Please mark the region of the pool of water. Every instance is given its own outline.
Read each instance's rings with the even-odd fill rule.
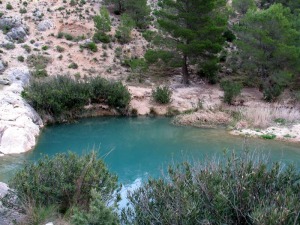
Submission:
[[[46,127],[43,131],[34,150],[25,154],[11,156],[7,156],[0,158],[0,181],[7,181],[16,169],[23,165],[24,162],[30,160],[36,160],[45,154],[52,155],[70,150],[79,154],[95,149],[99,150],[110,170],[118,175],[120,182],[128,185],[144,179],[150,176],[155,177],[160,176],[161,172],[168,164],[190,160],[203,160],[208,157],[216,156],[221,157],[225,149],[233,150],[240,152],[245,146],[249,147],[250,151],[262,152],[270,155],[271,160],[280,160],[286,163],[295,163],[299,168],[300,160],[300,145],[284,143],[271,140],[249,139],[246,140],[242,137],[231,136],[224,129],[202,129],[190,127],[181,127],[170,124],[170,119],[166,118],[133,118],[106,117],[100,118],[84,119],[77,123],[57,125]]]

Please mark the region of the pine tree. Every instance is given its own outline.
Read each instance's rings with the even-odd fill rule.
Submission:
[[[296,79],[300,72],[300,66],[299,62],[300,54],[300,30],[296,26],[295,21],[299,21],[299,17],[291,14],[290,9],[285,7],[280,4],[275,4],[265,10],[250,10],[239,23],[234,28],[238,38],[236,42],[235,42],[238,48],[238,56],[241,62],[240,67],[253,80],[256,75],[261,81],[261,85],[264,90],[266,100],[272,100],[279,95],[290,79],[294,78]]]
[[[214,57],[222,48],[224,41],[222,36],[227,22],[224,10],[226,4],[226,0],[179,0],[175,1],[171,0],[162,0],[160,5],[161,9],[157,13],[159,27],[164,33],[164,41],[162,42],[165,46],[166,50],[174,52],[174,55],[178,56],[182,59],[179,65],[182,69],[183,81],[184,84],[189,84],[189,70],[188,72],[189,65],[207,61]]]

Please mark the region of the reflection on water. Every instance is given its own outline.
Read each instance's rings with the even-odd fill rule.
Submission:
[[[14,170],[22,165],[25,160],[36,160],[44,154],[54,155],[56,153],[71,150],[80,154],[93,148],[100,149],[100,154],[105,156],[105,161],[112,172],[117,174],[121,183],[128,185],[145,178],[149,176],[155,177],[160,176],[162,168],[166,168],[167,165],[174,162],[181,162],[185,160],[201,160],[216,155],[221,157],[224,149],[233,149],[239,152],[246,146],[252,151],[256,151],[270,154],[271,160],[281,160],[284,162],[292,162],[296,164],[300,162],[300,146],[296,144],[291,144],[283,143],[272,140],[249,139],[245,141],[243,137],[235,137],[228,134],[225,130],[215,129],[203,129],[188,127],[180,127],[169,124],[170,119],[166,118],[94,118],[82,120],[78,123],[58,125],[48,127],[44,130],[34,151],[22,155],[0,158],[0,180],[6,180],[10,177]]]

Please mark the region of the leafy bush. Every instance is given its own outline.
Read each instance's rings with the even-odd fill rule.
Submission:
[[[60,53],[65,51],[65,48],[64,48],[60,46],[56,46],[56,50]]]
[[[104,33],[97,31],[99,32],[96,32],[93,36],[93,41],[96,43],[101,43],[99,42],[106,43],[110,43],[111,39],[110,41],[110,36],[109,36]]]
[[[158,87],[154,90],[152,92],[152,96],[154,100],[158,103],[163,104],[168,104],[170,102],[172,93],[170,89],[168,87],[164,86],[165,87]]]
[[[115,36],[121,44],[125,44],[130,42],[131,40],[131,32],[133,28],[135,25],[134,21],[131,18],[131,17],[124,13],[121,17],[121,21],[120,26],[119,26]]]
[[[118,215],[114,210],[114,207],[108,207],[103,199],[102,195],[93,189],[91,193],[91,200],[90,204],[89,209],[88,211],[80,210],[76,209],[74,214],[72,217],[72,224],[75,225],[89,225],[93,224],[98,225],[115,225],[119,224],[119,220]]]
[[[264,139],[271,140],[276,138],[276,135],[272,134],[264,134],[260,136],[260,137]]]
[[[236,38],[236,37],[232,31],[228,29],[228,30],[225,31],[223,35],[223,36],[226,40],[228,42],[232,42],[237,39]]]
[[[25,58],[24,60],[24,56],[18,56],[17,58],[19,62],[24,62]]]
[[[98,103],[106,99],[106,102],[111,106],[115,107],[124,108],[129,104],[131,97],[129,92],[125,86],[120,82],[110,82],[102,78],[98,77],[94,78],[93,78],[89,81],[91,97],[91,101],[95,103]]]
[[[111,82],[103,78],[92,78],[85,81],[75,80],[66,76],[57,76],[42,80],[32,80],[29,86],[24,89],[22,96],[29,101],[30,104],[42,115],[51,115],[56,120],[67,119],[76,117],[90,101],[93,103],[106,103],[110,106],[122,109],[127,107],[131,99],[130,94],[126,87],[120,82]]]
[[[78,64],[73,62],[67,67],[73,69],[78,69]]]
[[[22,169],[17,172],[10,182],[11,187],[16,190],[21,199],[29,199],[37,205],[46,207],[49,206],[54,205],[58,206],[61,212],[65,212],[73,206],[77,206],[83,209],[88,209],[92,196],[92,191],[93,189],[101,195],[101,200],[107,202],[113,199],[113,193],[117,188],[117,177],[109,172],[104,163],[100,158],[99,160],[96,153],[92,152],[81,157],[72,152],[55,155],[52,159],[46,156],[35,163],[26,164]]]
[[[202,65],[201,64],[200,76],[204,77],[208,79],[209,83],[213,84],[217,83],[217,77],[219,69],[219,67],[217,59],[213,59],[206,62]]]
[[[16,47],[14,43],[4,43],[6,44],[2,44],[2,47],[8,50],[16,49],[14,48]]]
[[[26,12],[28,11],[24,8],[22,8],[18,11],[22,14],[28,13]]]
[[[7,11],[8,10],[12,10],[13,9],[13,5],[12,7],[11,3],[7,3],[6,6]]]
[[[188,163],[184,163],[174,167],[169,167],[168,172],[168,177],[160,179],[150,179],[138,189],[130,193],[128,198],[132,208],[128,208],[122,212],[124,224],[231,224],[284,224],[291,225],[300,223],[299,211],[300,207],[299,197],[300,193],[299,175],[299,171],[292,166],[284,166],[279,163],[272,163],[250,155],[245,153],[239,156],[234,154],[225,161],[222,159],[214,161],[200,162],[194,166]]]
[[[98,49],[97,45],[93,42],[90,42],[84,46],[86,48],[92,51],[93,52],[97,52],[98,50]]]
[[[232,81],[227,80],[222,82],[221,83],[221,87],[224,91],[224,102],[230,104],[232,104],[233,101],[235,97],[236,97],[240,94],[242,89],[242,85],[240,83]]]

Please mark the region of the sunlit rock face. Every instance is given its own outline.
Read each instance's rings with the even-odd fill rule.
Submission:
[[[12,154],[25,152],[31,149],[35,146],[37,136],[38,136],[40,129],[43,125],[42,120],[32,107],[20,96],[23,89],[23,86],[28,84],[30,75],[29,71],[27,67],[19,67],[15,68],[11,68],[5,71],[4,74],[0,75],[0,80],[4,80],[8,81],[6,86],[0,91],[0,154]]]

